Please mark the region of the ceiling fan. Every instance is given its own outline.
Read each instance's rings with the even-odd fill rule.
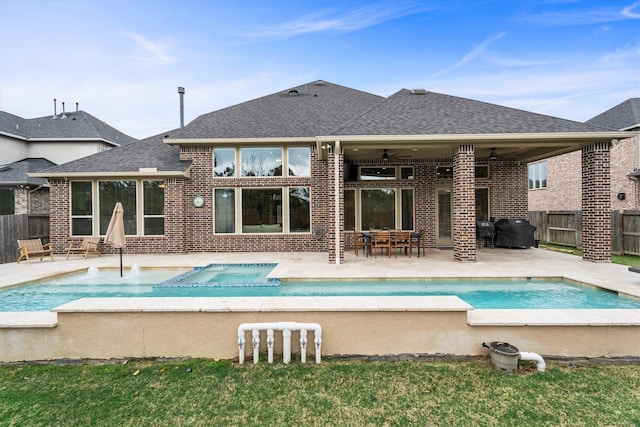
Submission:
[[[405,156],[397,154],[390,154],[387,149],[383,149],[383,153],[381,157],[381,161],[384,163],[391,161],[389,160],[400,159],[405,159],[412,158],[409,156]]]

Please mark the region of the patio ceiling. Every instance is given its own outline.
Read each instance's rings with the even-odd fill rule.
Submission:
[[[634,136],[631,132],[611,131],[592,133],[519,134],[434,135],[388,136],[343,136],[321,137],[317,139],[318,147],[323,148],[324,153],[338,141],[346,160],[381,160],[386,149],[389,162],[417,159],[436,159],[451,158],[456,147],[463,144],[473,144],[477,158],[489,157],[494,148],[498,157],[513,158],[524,163],[535,161],[579,150],[586,145],[598,142],[609,142]]]

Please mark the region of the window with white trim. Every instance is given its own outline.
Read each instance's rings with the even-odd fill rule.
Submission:
[[[543,162],[533,163],[528,165],[528,189],[539,189],[547,187],[547,168],[546,161],[541,161]]]

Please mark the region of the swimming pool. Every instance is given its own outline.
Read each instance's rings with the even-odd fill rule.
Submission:
[[[441,279],[385,280],[282,281],[267,277],[277,264],[214,264],[190,270],[155,269],[127,272],[122,279],[116,270],[95,271],[91,269],[87,272],[68,275],[37,283],[0,291],[0,311],[45,311],[77,299],[91,297],[208,297],[321,296],[423,296],[455,295],[477,309],[606,309],[611,308],[640,309],[640,300],[555,278],[489,279],[463,280]]]

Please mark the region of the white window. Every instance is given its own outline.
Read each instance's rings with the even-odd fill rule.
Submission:
[[[547,187],[547,174],[546,161],[541,161],[543,162],[533,163],[528,165],[528,189],[538,189]]]

